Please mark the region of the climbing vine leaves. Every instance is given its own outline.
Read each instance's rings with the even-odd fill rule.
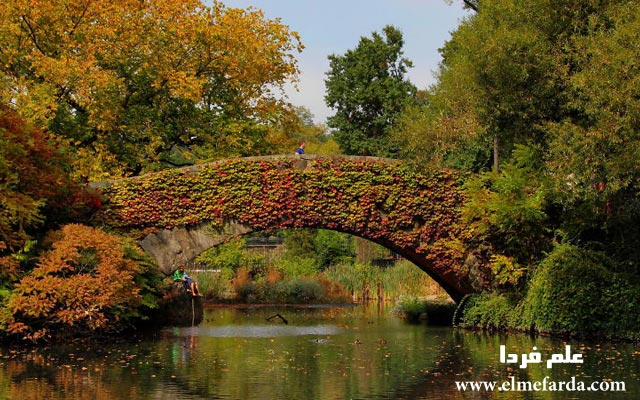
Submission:
[[[202,165],[182,170],[172,170],[141,177],[113,182],[103,189],[106,203],[102,217],[105,223],[116,229],[137,230],[140,238],[156,230],[207,223],[217,230],[222,230],[226,224],[233,221],[260,230],[295,228],[320,228],[336,230],[360,236],[416,259],[427,260],[435,274],[450,280],[464,279],[466,275],[464,264],[464,230],[458,222],[462,199],[461,176],[455,172],[440,170],[420,175],[400,164],[392,164],[365,158],[343,159],[317,158],[301,169],[303,161],[292,158],[248,158]]]

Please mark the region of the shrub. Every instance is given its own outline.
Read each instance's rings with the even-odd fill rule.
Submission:
[[[300,303],[305,304],[317,302],[322,302],[324,299],[324,295],[322,286],[319,282],[301,278],[297,278],[287,282],[287,298],[290,303]]]
[[[452,301],[426,301],[426,310],[427,322],[429,325],[446,326],[451,326],[453,321],[453,316],[456,308],[456,304]]]
[[[627,276],[612,272],[612,261],[602,253],[565,244],[557,246],[539,265],[531,281],[525,298],[519,302],[508,294],[490,293],[470,296],[455,313],[461,314],[459,326],[502,330],[513,329],[566,336],[622,338],[636,340],[640,338],[640,313],[636,300],[640,295],[640,286]]]
[[[337,282],[335,282],[325,278],[323,274],[318,274],[317,279],[318,283],[322,286],[323,291],[326,301],[332,303],[346,303],[351,301],[351,296],[349,292],[344,288],[344,286]]]
[[[283,275],[281,271],[276,268],[269,268],[268,270],[267,268],[265,279],[268,283],[273,284],[282,280],[283,279]]]
[[[410,296],[401,296],[398,301],[392,312],[397,315],[411,322],[416,322],[420,319],[422,315],[426,313],[426,302],[416,297]]]
[[[531,282],[529,290],[523,304],[523,318],[521,322],[523,327],[531,327],[539,332],[567,334],[577,336],[613,336],[640,337],[640,312],[637,306],[637,300],[640,295],[640,286],[631,283],[622,275],[611,272],[612,261],[601,253],[569,245],[559,245],[542,261]]]
[[[514,311],[517,303],[506,295],[497,293],[489,293],[471,296],[462,306],[464,307],[462,316],[459,325],[463,327],[476,327],[491,330],[505,330],[511,327]]]
[[[229,268],[223,268],[219,270],[204,271],[193,273],[193,277],[198,283],[200,291],[206,299],[224,299],[228,297],[228,293],[230,290],[229,284],[233,276],[233,271]]]
[[[271,283],[264,280],[255,282],[247,281],[236,289],[236,294],[242,301],[250,303],[288,303],[299,304],[320,303],[328,301],[327,295],[322,285],[318,282],[310,279],[300,278],[295,278],[291,280]]]
[[[235,271],[235,276],[232,282],[232,286],[236,294],[236,296],[244,300],[246,303],[255,292],[255,288],[250,275],[250,271],[246,268],[240,268]]]
[[[434,301],[412,296],[401,296],[392,311],[393,313],[410,322],[414,323],[422,320],[426,321],[429,325],[451,325],[456,304],[448,301]]]
[[[68,225],[50,235],[51,249],[40,256],[36,268],[20,280],[8,299],[4,315],[7,331],[22,338],[36,340],[61,336],[75,336],[90,333],[119,331],[135,318],[142,317],[141,310],[144,305],[155,306],[144,298],[141,287],[136,282],[146,272],[139,263],[132,259],[133,246],[129,246],[123,239],[94,228],[78,225]]]

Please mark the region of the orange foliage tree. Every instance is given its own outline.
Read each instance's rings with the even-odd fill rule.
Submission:
[[[144,303],[141,288],[136,282],[136,277],[144,272],[142,267],[128,255],[131,250],[122,239],[98,229],[81,225],[72,224],[65,226],[50,235],[51,249],[41,256],[36,267],[17,284],[8,300],[1,321],[8,333],[33,341],[64,336],[73,336],[85,333],[108,332],[119,329],[134,318],[140,317],[140,308]]]
[[[279,21],[266,19],[261,10],[228,8],[217,0],[210,7],[197,0],[14,0],[0,7],[0,95],[4,104],[11,104],[26,118],[68,139],[76,159],[76,171],[92,179],[156,169],[204,158],[273,152],[271,126],[282,114],[287,105],[278,99],[284,84],[296,80],[298,71],[294,53],[303,50],[298,35]]]

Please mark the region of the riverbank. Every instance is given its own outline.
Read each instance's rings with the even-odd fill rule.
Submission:
[[[547,329],[536,325],[537,318],[532,320],[531,315],[524,311],[527,307],[526,300],[518,301],[506,294],[490,293],[467,296],[458,304],[453,317],[453,326],[470,330],[494,333],[521,334],[565,339],[599,341],[618,341],[634,343],[640,343],[640,332],[621,328],[617,330],[594,330],[590,325],[606,326],[614,316],[600,321],[595,320],[595,316],[588,321],[581,328],[576,325],[572,328],[568,328],[568,323],[560,324],[566,320],[559,319],[555,329]]]
[[[514,331],[561,337],[640,341],[640,308],[637,300],[640,296],[640,283],[637,276],[627,273],[614,261],[602,253],[566,244],[556,246],[535,268],[526,284],[519,288],[495,290],[468,296],[460,302],[454,322],[459,327],[480,328],[490,331]]]

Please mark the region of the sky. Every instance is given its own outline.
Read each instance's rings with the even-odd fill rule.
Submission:
[[[304,106],[312,112],[316,123],[325,123],[327,117],[334,113],[324,103],[325,88],[324,83],[329,66],[328,55],[334,54],[341,55],[347,51],[356,47],[361,37],[371,37],[371,33],[375,31],[381,33],[384,25],[392,25],[402,30],[404,41],[404,57],[412,61],[414,66],[408,72],[408,79],[420,89],[424,89],[434,82],[434,74],[440,61],[439,49],[450,38],[450,34],[468,14],[468,10],[463,10],[461,1],[454,0],[451,5],[444,0],[224,0],[224,4],[230,7],[246,8],[250,6],[264,10],[266,17],[270,19],[278,18],[293,30],[298,32],[305,47],[302,53],[296,55],[301,72],[297,92],[291,84],[284,88],[290,102],[297,106]]]

